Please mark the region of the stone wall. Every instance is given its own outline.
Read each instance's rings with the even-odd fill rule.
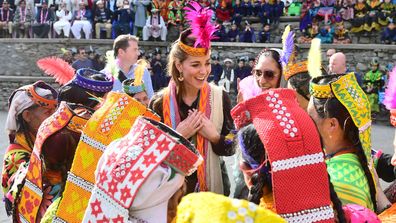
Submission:
[[[1,94],[0,109],[4,109],[8,98],[12,90],[24,84],[30,83],[36,80],[45,78],[45,80],[53,83],[52,79],[47,77],[40,71],[36,65],[36,61],[40,58],[48,56],[61,56],[61,48],[81,47],[87,47],[91,46],[100,53],[103,54],[112,48],[112,40],[81,40],[59,39],[22,39],[18,40],[12,39],[0,39],[0,66]],[[379,57],[383,69],[386,64],[396,62],[396,45],[357,44],[349,45],[322,45],[322,60],[326,60],[325,53],[328,48],[334,48],[345,53],[348,59],[348,63],[351,68],[356,69],[362,73],[366,72],[372,57]],[[212,53],[219,53],[222,60],[226,58],[236,59],[243,56],[255,57],[263,47],[281,47],[281,44],[260,44],[256,43],[252,44],[244,43],[213,43]],[[156,42],[140,42],[139,46],[147,52],[152,52],[155,47],[160,47],[163,53],[170,47],[170,43]],[[299,45],[299,59],[305,59],[307,56],[309,45]]]

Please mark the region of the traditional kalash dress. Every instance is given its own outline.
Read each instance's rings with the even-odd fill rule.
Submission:
[[[92,113],[93,112],[84,105],[70,103],[62,101],[54,114],[44,121],[39,128],[33,151],[28,164],[26,168],[22,169],[14,183],[16,185],[22,184],[21,186],[12,190],[13,198],[12,202],[14,219],[19,222],[39,222],[45,214],[47,209],[60,194],[64,187],[68,171],[72,163],[73,158],[82,130]],[[92,74],[92,70],[79,69],[75,77],[71,82],[76,85],[85,89],[95,92],[109,92],[112,88],[113,83],[112,79],[105,81],[97,81],[86,77],[86,72]]]
[[[126,94],[112,91],[107,94],[105,102],[92,116],[83,130],[80,141],[77,147],[70,172],[68,173],[66,185],[55,217],[54,222],[82,222],[85,210],[89,207],[88,202],[95,183],[95,171],[99,160],[106,148],[111,142],[124,136],[129,132],[136,118],[141,115],[151,118],[159,121],[159,117],[155,115],[142,104]]]
[[[265,149],[266,160],[258,164],[248,153],[244,143],[239,142],[240,148],[245,160],[252,169],[247,171],[265,171],[264,175],[269,177],[271,184],[272,193],[263,194],[260,205],[277,213],[288,222],[335,222],[336,218],[333,209],[330,193],[329,180],[326,168],[325,159],[321,146],[319,134],[314,123],[305,111],[297,103],[295,91],[289,89],[270,89],[255,97],[238,104],[231,112],[238,129],[250,123],[254,126]],[[374,212],[357,205],[347,205],[342,208],[349,219],[358,219],[363,217],[371,222],[379,222]]]
[[[218,132],[221,135],[220,140],[217,144],[213,144],[199,134],[192,137],[192,140],[203,157],[205,162],[199,167],[197,173],[187,177],[187,192],[202,191],[209,191],[222,194],[229,188],[223,188],[223,179],[221,167],[221,160],[220,156],[229,156],[234,154],[232,146],[232,141],[226,139],[233,127],[232,119],[230,115],[231,104],[227,94],[220,87],[207,83],[199,91],[199,95],[195,101],[190,105],[185,104],[182,100],[177,100],[178,96],[175,82],[171,80],[169,86],[161,92],[153,97],[149,107],[161,116],[161,120],[167,125],[175,129],[181,121],[187,118],[189,110],[196,109],[205,114],[215,126]],[[180,40],[177,44],[187,55],[201,57],[207,55],[210,48],[210,40],[207,46],[194,48],[185,44]],[[188,30],[183,33],[187,35],[192,31]],[[196,8],[201,8],[195,1]],[[202,10],[207,11],[210,16],[209,9]]]
[[[273,210],[289,222],[299,222],[299,220],[309,222],[334,222],[334,213],[331,204],[329,185],[324,157],[321,147],[319,135],[313,122],[308,115],[297,103],[295,92],[289,89],[270,89],[257,96],[240,103],[232,109],[232,114],[235,124],[238,129],[252,122],[264,146],[266,154],[268,158],[264,163],[255,163],[249,160],[249,165],[257,171],[267,171],[271,170],[271,182],[272,192],[273,204],[268,204],[268,200],[263,197],[261,206],[269,207],[273,206]],[[244,146],[240,146],[242,154],[248,154]]]
[[[276,214],[251,202],[244,200],[233,199],[217,194],[209,192],[201,192],[189,194],[183,197],[179,205],[178,204],[176,219],[175,223],[207,223],[209,218],[211,222],[238,222],[265,223],[285,223],[286,221]]]
[[[352,25],[351,32],[355,32],[356,33],[360,32],[364,30],[364,26],[365,24],[366,18],[369,8],[366,2],[357,2],[354,6],[354,18],[351,23],[352,23]]]
[[[390,74],[390,78],[389,80],[387,89],[385,93],[384,105],[391,111],[391,114],[390,121],[393,126],[396,127],[396,68],[393,68],[392,72]],[[394,203],[391,207],[379,215],[380,220],[384,223],[391,223],[396,222],[396,203]]]
[[[391,19],[395,18],[396,14],[395,9],[396,11],[396,5],[389,1],[389,2],[384,1],[380,6],[379,20],[378,21],[381,26],[385,26],[389,23],[390,19]]]
[[[41,81],[39,81],[31,85],[27,85],[17,89],[11,95],[9,99],[9,109],[6,123],[5,124],[8,131],[12,132],[10,136],[10,144],[6,150],[3,161],[2,176],[2,186],[4,195],[7,199],[12,200],[12,194],[8,194],[10,188],[13,183],[15,174],[18,170],[20,166],[28,165],[29,160],[33,149],[35,138],[36,136],[31,133],[20,131],[21,126],[18,125],[17,118],[25,110],[33,106],[37,106],[51,109],[55,109],[57,105],[57,92],[49,85]],[[9,209],[12,207],[6,204],[7,211],[10,215],[11,210]],[[50,95],[52,99],[45,98]],[[14,132],[16,132],[14,136]]]
[[[350,113],[352,120],[359,130],[359,136],[361,145],[370,167],[372,167],[371,146],[371,118],[370,105],[366,95],[357,83],[354,73],[349,73],[344,75],[333,75],[337,80],[325,85],[317,84],[320,80],[328,76],[320,76],[312,79],[310,86],[311,96],[322,99],[331,98],[335,98],[341,102]],[[327,154],[326,162],[328,171],[336,192],[339,198],[343,204],[357,204],[370,209],[374,211],[374,205],[371,199],[368,181],[361,165],[358,157],[355,153],[358,148],[335,154]]]
[[[168,202],[175,193],[182,188],[185,181],[185,176],[192,174],[203,161],[195,147],[180,135],[164,124],[144,117],[139,117],[128,134],[110,144],[99,160],[95,175],[95,184],[82,222],[133,222],[166,223],[168,214]]]

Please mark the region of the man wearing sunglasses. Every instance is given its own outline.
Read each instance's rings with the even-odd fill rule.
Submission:
[[[85,48],[81,47],[78,50],[77,60],[72,64],[72,67],[76,70],[83,68],[87,68],[94,69],[94,66],[92,60],[89,59],[86,51]]]

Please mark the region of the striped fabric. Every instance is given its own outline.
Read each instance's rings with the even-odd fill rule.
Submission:
[[[374,206],[371,200],[369,186],[367,179],[358,159],[357,155],[350,153],[346,153],[332,158],[328,160],[326,160],[328,172],[337,194],[343,205],[352,203],[353,204],[357,204],[370,209],[373,210]]]

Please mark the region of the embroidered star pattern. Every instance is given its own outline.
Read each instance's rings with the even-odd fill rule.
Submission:
[[[101,207],[101,202],[97,199],[96,198],[95,202],[94,202],[90,204],[92,212],[92,216],[93,215],[96,217],[94,218],[98,218],[98,215],[103,213]]]

